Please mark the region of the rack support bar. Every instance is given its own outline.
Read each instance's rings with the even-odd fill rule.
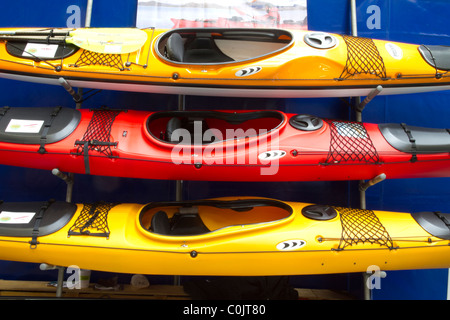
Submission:
[[[75,102],[80,102],[81,100],[81,96],[77,93],[75,91],[71,85],[62,77],[61,76],[58,80],[59,82],[73,98]]]

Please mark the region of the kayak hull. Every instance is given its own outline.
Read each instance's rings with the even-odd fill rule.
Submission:
[[[369,240],[352,239],[350,245],[342,245],[342,231],[349,237],[353,236],[342,222],[345,208],[336,208],[338,215],[321,221],[304,215],[305,209],[314,205],[257,198],[219,198],[212,201],[222,201],[219,209],[209,199],[206,205],[202,200],[182,203],[118,204],[109,209],[107,220],[109,232],[107,236],[94,236],[98,229],[86,227],[91,233],[77,234],[72,231],[86,204],[78,204],[72,218],[60,229],[50,234],[37,237],[35,246],[30,245],[30,237],[0,236],[1,259],[5,260],[52,264],[62,266],[78,266],[83,269],[125,273],[172,275],[211,275],[232,276],[328,274],[334,273],[365,272],[371,266],[377,266],[382,270],[397,270],[431,268],[446,268],[450,267],[449,242],[447,235],[434,236],[426,231],[411,214],[374,211],[359,211],[361,215],[371,215],[385,231],[383,235],[372,235]],[[197,207],[205,225],[209,227],[221,219],[218,215],[226,213],[229,225],[203,234],[173,235],[160,234],[147,229],[144,216],[162,208],[181,207],[188,204],[190,209]],[[254,213],[265,217],[266,221],[251,218],[245,225],[231,225],[235,216],[251,215],[253,211],[258,210],[258,206],[267,213]],[[277,220],[272,220],[266,210],[281,210],[289,211],[284,217],[276,216]],[[222,203],[231,203],[239,201],[240,209],[227,209]],[[243,210],[242,201],[250,201],[255,207]],[[208,214],[202,211],[203,206],[217,216],[208,219]],[[367,221],[356,224],[363,229],[369,228]],[[0,226],[0,232],[4,234],[7,228],[3,222]],[[385,237],[390,239],[386,245]]]

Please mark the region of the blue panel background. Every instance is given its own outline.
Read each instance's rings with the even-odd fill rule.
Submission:
[[[447,20],[450,9],[450,3],[446,1],[369,0],[361,1],[356,0],[358,36],[421,44],[437,44],[450,45]],[[447,177],[435,179],[388,180],[367,190],[367,208],[397,211],[407,211],[437,210],[448,213],[450,202],[450,181]],[[418,125],[430,127],[449,127],[450,113],[448,106],[450,99],[450,92],[446,92],[392,96],[386,97],[382,96],[376,97],[363,112],[363,121],[379,123],[384,122],[404,122],[411,125]],[[388,272],[386,278],[381,281],[381,289],[373,291],[373,299],[447,299],[448,269],[443,270],[423,270]],[[320,8],[314,1],[308,1],[308,25],[310,30],[320,30],[351,34],[350,13],[350,1],[341,0],[337,1],[321,2]],[[380,29],[370,29],[367,23],[374,11],[368,9],[372,4],[380,8]]]
[[[446,0],[395,0],[357,0],[358,32],[361,36],[415,43],[450,45],[450,39],[447,21],[450,5]],[[299,201],[348,206],[359,206],[356,182],[271,183],[195,182],[184,182],[183,198],[196,199],[218,196],[245,195],[272,197],[288,201]],[[430,179],[388,180],[369,189],[367,193],[367,208],[397,211],[411,211],[434,210],[449,212],[450,198],[450,179],[446,178]],[[375,98],[364,111],[363,120],[367,122],[405,122],[411,125],[434,127],[449,127],[450,111],[450,92],[440,92]],[[76,175],[73,197],[73,202],[86,202],[99,200],[144,203],[152,201],[171,200],[175,199],[175,182]],[[193,97],[186,97],[186,109],[209,108],[271,109],[275,108],[288,112],[311,113],[320,116],[348,119],[353,116],[345,101],[338,99],[248,99]],[[81,9],[78,24],[84,25],[86,1],[76,0],[46,0],[39,3],[29,0],[5,4],[0,12],[0,27],[40,26],[65,27],[68,21],[73,22],[72,11],[67,12],[68,6],[77,6]],[[381,289],[373,291],[373,299],[447,299],[448,269],[387,272],[387,277],[381,281]],[[0,166],[0,199],[7,201],[24,201],[43,200],[51,198],[65,200],[66,184],[48,172],[29,169]],[[0,105],[14,107],[37,106],[76,106],[64,88],[0,79]],[[319,1],[308,1],[308,29],[350,34],[350,0],[323,0]],[[111,107],[160,110],[177,109],[177,97],[172,96],[103,91],[84,102],[83,107],[98,107],[104,105]],[[94,0],[91,27],[129,27],[135,24],[137,1]],[[302,287],[347,290],[361,297],[363,283],[361,274],[292,277],[293,284]],[[51,271],[43,272],[34,264],[0,261],[0,279],[55,280],[57,275]],[[380,29],[369,29],[367,22],[373,13],[366,11],[372,4],[380,8]],[[170,282],[171,278],[152,276],[151,282]],[[112,275],[93,272],[93,278],[108,277]],[[125,282],[128,275],[119,275]]]

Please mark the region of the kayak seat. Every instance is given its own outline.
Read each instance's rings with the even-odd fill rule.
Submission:
[[[181,128],[181,121],[179,118],[175,117],[173,118],[171,118],[167,123],[165,136],[165,140],[169,142],[180,142],[180,139],[176,139],[174,135],[173,134],[175,130]]]
[[[450,46],[436,45],[421,45],[418,49],[420,53],[426,62],[432,66],[438,69],[449,71],[450,69]]]
[[[216,63],[233,61],[233,59],[223,53],[217,46],[212,38],[208,37],[198,37],[187,43],[184,57],[183,61],[191,63]]]
[[[165,48],[165,56],[169,59],[173,61],[181,62],[183,61],[184,53],[184,42],[180,34],[176,33],[173,33],[168,39]]]
[[[404,124],[389,124],[380,124],[379,128],[386,141],[394,148],[402,152],[423,154],[426,153],[435,153],[450,152],[450,130],[446,129],[424,128],[423,127],[407,126]]]
[[[205,225],[198,214],[186,214],[176,213],[171,219],[171,228],[170,235],[193,235],[202,234],[210,232],[210,231]]]
[[[151,221],[151,225],[149,230],[155,233],[165,235],[193,235],[206,233],[211,231],[205,226],[198,214],[185,214],[177,213],[169,220],[167,213],[160,210],[154,214]]]
[[[233,61],[233,59],[222,53],[215,43],[213,39],[208,37],[201,37],[188,40],[186,45],[181,35],[177,33],[172,33],[167,40],[164,51],[166,57],[170,60],[178,62],[197,63],[199,64],[204,63],[215,63]]]
[[[167,212],[161,211],[157,211],[153,216],[151,222],[150,231],[151,231],[158,234],[168,235],[170,232],[170,222],[166,213]]]
[[[181,118],[177,117],[172,117],[167,123],[166,127],[165,140],[172,143],[179,143],[181,142],[185,144],[198,144],[199,141],[202,144],[209,143],[216,140],[215,139],[209,140],[204,139],[205,135],[204,134],[208,127],[207,122],[200,118],[196,119]],[[175,134],[176,129],[185,129],[181,131],[176,133]],[[201,121],[201,125],[197,123]],[[185,135],[188,134],[188,137]]]

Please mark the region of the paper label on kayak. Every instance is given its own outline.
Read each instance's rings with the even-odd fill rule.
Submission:
[[[32,57],[49,58],[53,58],[55,57],[58,46],[57,44],[49,44],[31,43],[27,43],[27,44],[23,52],[22,56],[27,57]]]
[[[0,213],[0,223],[7,224],[28,224],[32,219],[36,213],[34,212],[17,212],[3,211],[1,212]]]
[[[403,58],[403,52],[401,48],[397,45],[393,43],[386,43],[385,46],[386,49],[391,56],[395,59],[399,60]]]
[[[116,54],[120,53],[122,49],[122,45],[120,44],[107,44],[105,45],[104,46],[104,53],[109,54]]]
[[[11,119],[7,127],[6,128],[5,132],[18,133],[39,133],[44,122],[43,120],[29,120],[15,119]]]
[[[296,240],[287,240],[277,244],[276,248],[281,251],[290,251],[299,249],[306,245],[306,241],[298,239],[294,239]]]

